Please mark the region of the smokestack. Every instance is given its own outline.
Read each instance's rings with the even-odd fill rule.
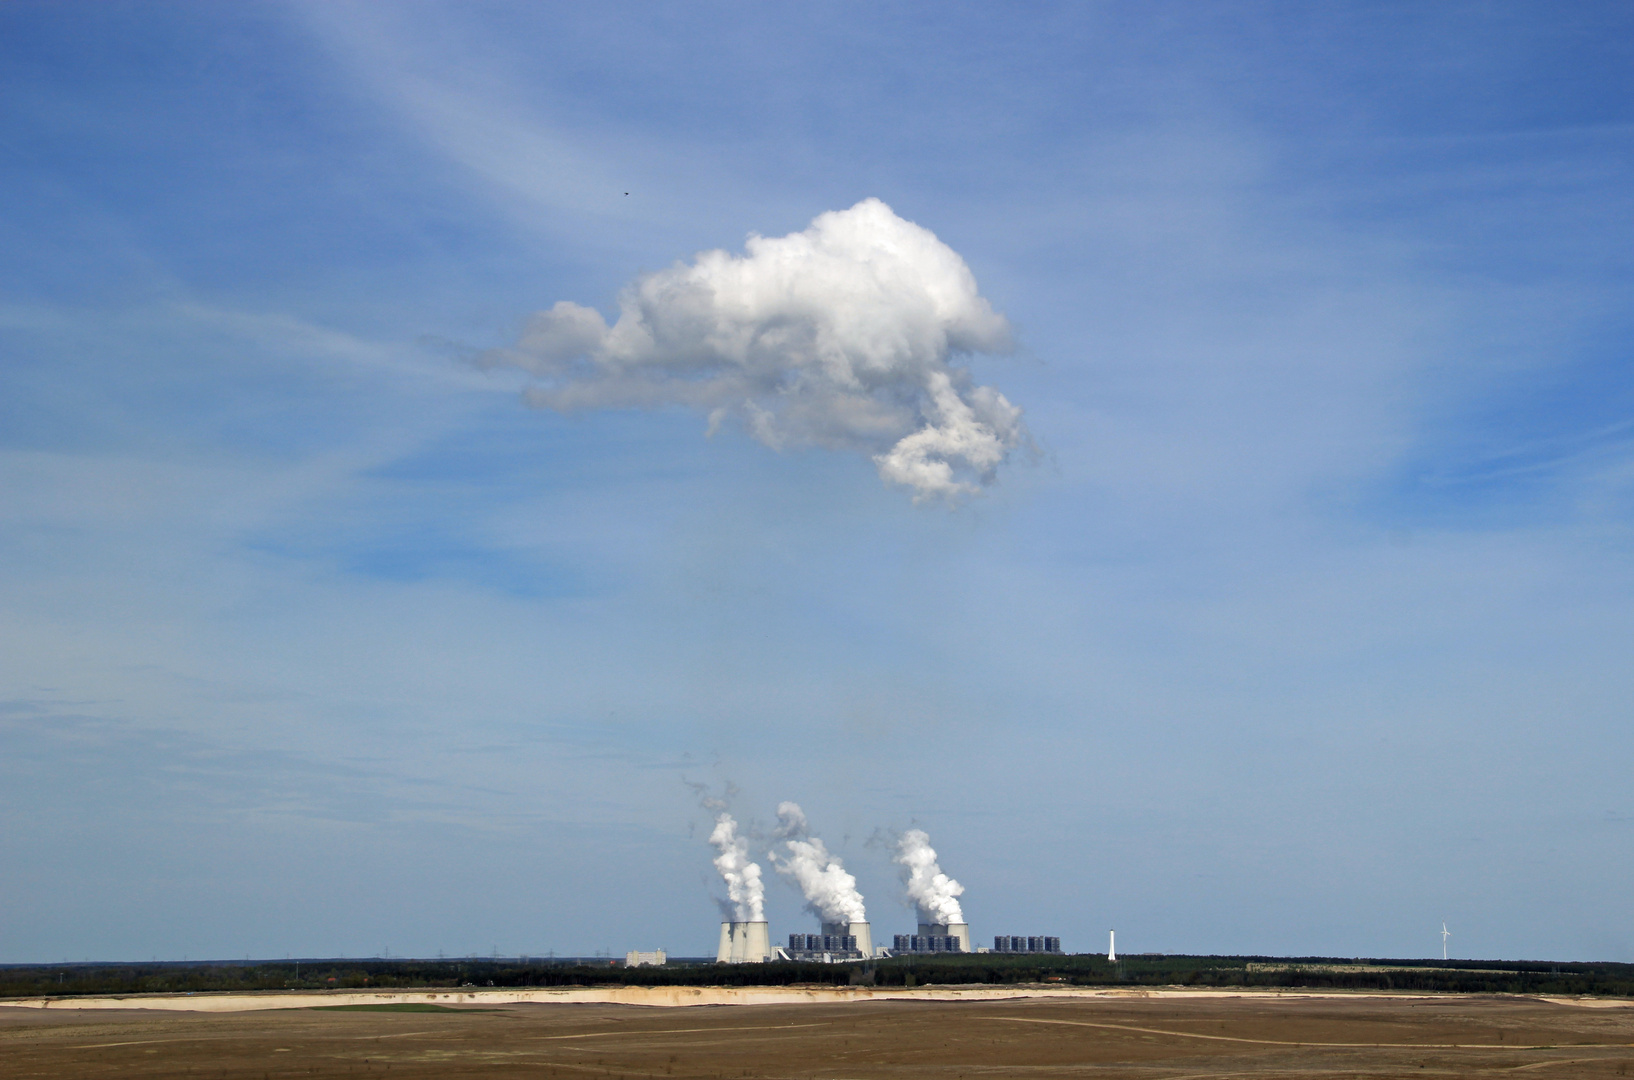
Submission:
[[[1109,930],[1109,941],[1108,962],[1116,962],[1115,947],[1115,930]]]
[[[765,920],[753,921],[723,922],[717,956],[717,963],[762,963],[773,959],[773,954],[770,945],[769,925]]]

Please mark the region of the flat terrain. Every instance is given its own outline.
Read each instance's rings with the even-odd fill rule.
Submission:
[[[945,1002],[910,1000],[656,1008],[613,1004],[370,1005],[229,1012],[0,1008],[0,1077],[11,1078],[183,1077],[280,1078],[381,1075],[396,1078],[760,1078],[883,1080],[1079,1077],[1094,1078],[1537,1076],[1583,1078],[1634,1076],[1634,1007],[1591,1008],[1527,998],[1245,994],[1133,995]]]

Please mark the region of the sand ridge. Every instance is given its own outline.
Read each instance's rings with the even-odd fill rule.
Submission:
[[[790,986],[736,987],[646,986],[524,988],[433,988],[406,990],[332,990],[273,992],[212,992],[0,999],[0,1007],[66,1010],[151,1010],[220,1013],[351,1005],[427,1004],[465,1006],[555,1003],[630,1005],[664,1008],[733,1005],[787,1005],[906,1001],[929,1002],[967,1002],[1046,999],[1067,1001],[1163,999],[1212,999],[1294,1000],[1383,998],[1391,1000],[1440,999],[1448,996],[1415,992],[1162,987],[1063,987],[970,985],[915,987],[812,987]],[[1634,1000],[1549,996],[1530,999],[1558,1004],[1598,1008],[1634,1007]]]

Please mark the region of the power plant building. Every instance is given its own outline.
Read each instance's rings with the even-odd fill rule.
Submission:
[[[1060,938],[1053,936],[1011,936],[999,935],[994,938],[993,953],[1045,953],[1058,954],[1062,953]]]
[[[899,935],[894,936],[893,950],[898,953],[957,953],[962,951],[960,947],[961,943],[957,937],[940,935]]]
[[[718,963],[763,963],[775,958],[770,943],[768,922],[763,921],[744,922],[722,922],[717,957]]]
[[[810,934],[794,933],[789,935],[788,953],[791,959],[799,961],[825,961],[835,959],[862,959],[863,955],[858,948],[858,938],[854,935]]]
[[[790,933],[787,951],[789,959],[800,961],[830,962],[873,958],[873,950],[870,924],[865,922],[844,923],[822,923],[820,934]]]
[[[918,924],[918,932],[913,935],[894,935],[894,951],[901,953],[968,953],[974,951],[971,945],[968,923],[938,924],[922,924]]]

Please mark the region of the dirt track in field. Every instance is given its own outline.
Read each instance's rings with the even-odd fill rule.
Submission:
[[[915,1000],[658,1008],[611,1004],[499,1003],[427,1012],[335,1011],[304,1008],[220,1013],[0,1008],[0,1078],[182,1077],[271,1078],[370,1076],[401,1078],[690,1078],[822,1080],[997,1080],[1004,1077],[1178,1078],[1507,1076],[1561,1078],[1634,1077],[1634,1008],[1585,1008],[1527,998],[1223,995],[944,1002]]]

